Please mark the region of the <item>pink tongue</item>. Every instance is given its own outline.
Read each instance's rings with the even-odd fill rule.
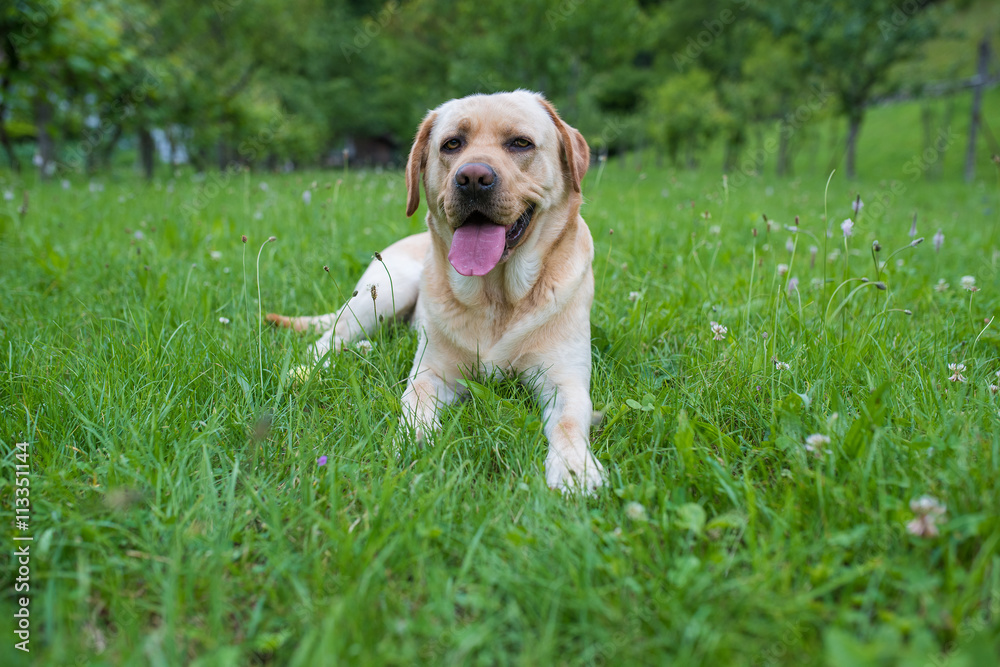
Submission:
[[[470,221],[455,230],[448,258],[458,273],[465,276],[483,276],[493,269],[501,259],[506,243],[506,230],[504,226],[486,222]]]

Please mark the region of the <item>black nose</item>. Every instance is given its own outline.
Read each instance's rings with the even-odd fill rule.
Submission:
[[[455,176],[455,182],[460,191],[473,194],[487,191],[491,189],[498,180],[497,174],[489,165],[482,163],[467,163],[459,168]]]

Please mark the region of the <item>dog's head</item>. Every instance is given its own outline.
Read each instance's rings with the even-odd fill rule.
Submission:
[[[563,207],[574,197],[579,202],[581,181],[589,166],[589,149],[581,134],[562,120],[552,105],[539,94],[522,91],[489,95],[476,95],[447,102],[427,115],[418,131],[407,163],[406,178],[408,192],[407,215],[412,215],[419,206],[421,172],[428,201],[431,230],[449,245],[449,260],[458,273],[467,276],[484,276],[505,260],[534,233],[547,211]]]

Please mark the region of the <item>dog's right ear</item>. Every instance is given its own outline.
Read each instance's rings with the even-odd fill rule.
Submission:
[[[419,206],[420,200],[420,179],[421,173],[426,167],[428,156],[429,140],[437,112],[431,111],[424,119],[419,128],[410,153],[408,159],[405,173],[407,190],[407,204],[406,213],[407,217],[412,216]]]

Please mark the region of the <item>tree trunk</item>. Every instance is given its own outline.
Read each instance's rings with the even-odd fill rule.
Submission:
[[[12,170],[18,174],[20,171],[20,164],[14,152],[12,143],[5,127],[4,118],[6,114],[7,104],[9,97],[10,79],[4,76],[0,82],[0,113],[0,141],[7,155]]]
[[[849,115],[849,123],[846,146],[846,177],[849,179],[854,179],[856,175],[855,163],[857,139],[862,121],[862,114],[855,112]]]
[[[50,176],[50,167],[55,161],[55,143],[50,131],[50,127],[53,120],[53,108],[46,95],[46,91],[40,90],[33,102],[37,136],[38,152],[41,158],[41,162],[39,166],[41,178],[47,180]]]
[[[112,155],[123,132],[123,128],[121,124],[116,124],[109,137],[99,152],[98,165],[104,168],[110,168]]]
[[[13,149],[12,143],[6,129],[3,119],[6,110],[4,104],[0,104],[0,141],[9,161],[11,169],[16,173],[20,173],[20,164]]]
[[[965,181],[971,183],[975,176],[975,159],[977,131],[981,120],[981,108],[983,91],[988,74],[988,69],[990,57],[990,47],[988,37],[984,37],[979,45],[978,54],[977,79],[974,91],[971,113],[971,117],[969,133],[969,140],[966,157],[965,168]]]
[[[138,131],[139,154],[140,162],[144,176],[148,180],[152,180],[154,174],[155,162],[155,144],[151,134],[147,127],[141,126]]]

